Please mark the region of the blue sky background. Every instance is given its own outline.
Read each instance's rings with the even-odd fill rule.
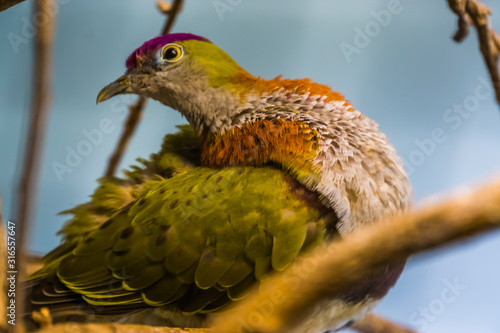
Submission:
[[[184,10],[177,21],[174,31],[196,33],[207,37],[224,49],[252,74],[272,78],[280,74],[290,78],[309,77],[344,93],[361,112],[378,122],[406,162],[418,202],[434,194],[491,179],[500,168],[500,114],[490,89],[488,75],[478,50],[475,32],[460,45],[450,40],[457,22],[444,1],[428,0],[299,1],[295,0],[220,0],[232,9],[220,14],[215,8],[217,1],[187,0]],[[165,19],[156,11],[154,1],[134,1],[60,0],[54,56],[54,94],[45,147],[35,224],[30,247],[34,252],[44,253],[60,243],[55,234],[65,220],[58,212],[86,201],[96,186],[95,179],[103,174],[108,158],[118,139],[126,110],[123,105],[134,97],[126,97],[95,106],[95,98],[100,89],[123,73],[126,56],[146,40],[158,34]],[[425,332],[498,332],[500,321],[498,310],[500,270],[497,257],[500,250],[500,233],[496,232],[469,242],[412,258],[398,284],[377,309],[379,313]],[[4,218],[13,218],[13,198],[28,119],[32,70],[31,1],[0,13],[0,150],[2,158],[0,180]],[[162,137],[184,122],[180,115],[156,102],[150,101],[141,123],[122,164],[123,168],[159,149]],[[103,140],[68,173],[57,176],[53,169],[54,162],[65,163],[68,147],[73,150],[86,139],[83,133],[99,127],[100,122],[109,122],[110,133],[103,134]],[[382,24],[376,22],[374,14],[390,8],[395,13]],[[490,0],[485,2],[499,18],[500,3]],[[371,35],[368,40],[355,40],[357,33],[366,29]],[[357,51],[347,56],[342,48],[357,47]],[[500,32],[500,19],[492,23]],[[463,114],[456,112],[463,104]]]

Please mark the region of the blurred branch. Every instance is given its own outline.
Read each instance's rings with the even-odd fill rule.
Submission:
[[[3,224],[3,220],[2,209],[2,203],[1,194],[0,197],[0,224]]]
[[[164,1],[160,0],[156,2],[158,8],[163,14],[167,15],[167,19],[161,33],[163,35],[168,34],[171,30],[176,19],[178,15],[182,9],[183,4],[183,0],[175,0],[171,5]]]
[[[36,255],[30,254],[26,254],[23,268],[26,275],[27,276],[29,276],[43,267],[44,263],[42,260],[42,257]]]
[[[107,323],[103,324],[89,324],[63,323],[65,324],[48,325],[44,325],[44,329],[39,330],[37,333],[72,333],[76,332],[83,333],[135,333],[137,332],[146,333],[215,333],[215,331],[208,329],[196,329],[160,327],[154,327],[142,325],[118,324],[111,324]],[[373,315],[367,315],[365,319],[356,324],[351,328],[361,333],[415,333],[415,331],[402,327],[396,325],[380,317]]]
[[[13,6],[25,1],[26,0],[0,0],[0,12],[1,12]]]
[[[489,26],[489,17],[492,11],[480,2],[475,0],[447,0],[450,8],[458,17],[458,28],[453,38],[457,42],[461,42],[468,36],[470,24],[474,25],[478,35],[479,46],[485,62],[495,91],[497,103],[500,104],[500,76],[498,64],[498,59],[500,51],[500,36]]]
[[[356,323],[350,328],[360,333],[417,333],[414,330],[404,327],[398,325],[384,318],[377,316],[373,314],[368,314],[364,319]]]
[[[28,131],[24,159],[24,164],[19,186],[18,209],[17,215],[16,234],[17,259],[16,266],[18,273],[18,281],[24,281],[24,266],[28,235],[31,228],[33,213],[36,206],[36,196],[38,192],[40,165],[44,145],[47,122],[50,108],[51,92],[51,70],[52,46],[54,37],[55,15],[46,15],[47,19],[36,30],[34,50],[34,72],[30,122]],[[42,15],[50,11],[54,5],[51,0],[35,0],[34,5],[34,13]],[[16,308],[23,309],[24,303],[24,288],[18,288],[16,296]],[[16,331],[20,330],[19,325],[11,326]]]
[[[301,258],[283,273],[274,275],[262,283],[259,291],[254,289],[248,297],[234,308],[214,318],[214,332],[235,332],[240,329],[242,322],[247,324],[249,332],[285,332],[303,319],[314,306],[329,299],[330,295],[344,292],[362,281],[364,277],[383,265],[403,259],[413,254],[428,250],[490,230],[500,227],[500,178],[490,184],[474,190],[462,191],[439,204],[428,205],[415,212],[396,217],[387,223],[379,223],[354,232],[344,240],[320,247],[308,255]],[[262,304],[274,304],[274,311],[263,314],[259,307]],[[266,319],[258,322],[246,319],[256,314]],[[273,296],[281,295],[279,304],[273,301]]]
[[[7,263],[7,241],[6,228],[3,220],[2,213],[2,202],[0,196],[0,261],[0,324],[0,332],[5,332],[7,329],[7,292],[8,280],[6,279]]]
[[[114,176],[117,170],[119,164],[142,117],[143,111],[147,103],[147,97],[139,96],[138,100],[133,104],[129,106],[129,115],[124,126],[124,129],[117,145],[109,160],[108,165],[105,172],[105,176],[108,177]],[[174,0],[172,5],[161,0],[157,2],[157,6],[160,11],[167,16],[166,22],[161,32],[162,35],[169,33],[179,13],[182,8],[183,0]]]
[[[58,324],[50,326],[37,332],[38,333],[96,333],[96,332],[103,333],[180,333],[205,333],[210,332],[206,329],[185,329],[179,328],[155,327],[143,325],[119,324],[114,324],[107,323],[103,324],[85,323],[78,324],[74,323],[65,323],[63,324]]]
[[[112,155],[109,160],[107,168],[105,174],[106,177],[111,177],[115,175],[117,169],[119,164],[132,137],[142,116],[144,108],[147,102],[147,98],[140,96],[135,103],[129,106],[129,114],[124,126],[124,128],[118,143]]]

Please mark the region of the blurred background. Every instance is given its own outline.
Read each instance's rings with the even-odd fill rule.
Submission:
[[[474,32],[460,45],[450,39],[456,28],[456,19],[443,0],[366,0],[360,1],[322,0],[186,0],[185,6],[174,27],[173,32],[190,32],[205,36],[222,48],[252,74],[269,79],[281,74],[289,78],[309,77],[345,94],[361,112],[378,122],[404,160],[414,188],[417,206],[434,194],[492,179],[500,168],[500,110],[496,104]],[[127,103],[134,100],[134,96],[123,96],[96,106],[96,95],[102,87],[123,73],[127,55],[160,31],[165,19],[156,9],[154,1],[121,0],[104,2],[95,0],[58,0],[53,74],[54,92],[42,166],[35,225],[29,246],[34,253],[45,253],[59,244],[59,239],[55,234],[66,219],[56,213],[86,201],[95,188],[121,132],[127,112]],[[500,271],[498,256],[500,249],[500,233],[496,232],[462,244],[412,258],[397,285],[375,312],[425,332],[498,332],[500,326],[499,289]],[[27,2],[0,13],[0,180],[4,220],[13,219],[17,183],[28,121],[32,78],[32,58],[33,18],[31,2]],[[186,122],[179,114],[154,101],[149,101],[142,121],[121,165],[122,169],[158,150],[164,135],[175,131],[175,126]],[[74,152],[85,148],[86,134],[100,127],[101,122],[112,124],[100,141],[94,141],[84,156],[74,157]],[[492,8],[494,28],[500,30],[500,2],[485,0],[484,4]]]

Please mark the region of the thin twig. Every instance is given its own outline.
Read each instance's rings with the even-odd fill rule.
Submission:
[[[412,329],[398,325],[384,318],[377,316],[373,314],[368,314],[364,319],[354,324],[351,328],[352,329],[360,333],[416,333],[416,331]]]
[[[259,290],[254,289],[248,297],[234,308],[215,318],[214,332],[236,332],[246,325],[246,332],[286,332],[307,316],[309,311],[328,299],[332,295],[341,293],[362,282],[364,278],[387,263],[401,260],[413,254],[428,250],[470,237],[489,230],[500,227],[500,178],[490,184],[476,190],[463,191],[439,204],[428,205],[418,211],[394,218],[386,223],[379,223],[354,232],[347,239],[321,247],[307,256],[301,258],[283,273],[274,275],[262,283]],[[262,311],[262,304],[266,304],[266,311]],[[271,312],[269,304],[273,306]]]
[[[163,11],[168,17],[162,30],[161,34],[164,35],[170,32],[176,19],[178,15],[182,9],[183,4],[183,0],[174,0],[174,1],[169,11]],[[159,0],[158,3],[158,7],[166,8],[165,7],[165,5],[163,1]]]
[[[34,8],[35,15],[45,16],[46,20],[37,27],[35,38],[33,90],[30,120],[24,158],[24,164],[19,186],[16,234],[17,258],[16,267],[18,274],[18,281],[24,281],[24,262],[27,245],[28,234],[31,229],[32,217],[35,210],[39,183],[40,163],[42,157],[51,98],[51,76],[52,48],[54,37],[55,15],[47,15],[55,5],[52,0],[36,0]],[[18,288],[16,295],[16,307],[22,311],[24,303],[24,297],[23,288]],[[19,330],[20,325],[12,326],[15,331]]]
[[[142,116],[144,108],[147,102],[147,98],[140,96],[135,103],[129,106],[129,114],[124,126],[122,134],[116,147],[114,152],[110,158],[108,164],[105,174],[106,177],[111,177],[115,174],[119,164],[132,137]]]
[[[147,103],[147,98],[140,96],[136,102],[129,106],[129,115],[124,126],[124,128],[118,143],[113,153],[110,158],[105,172],[105,176],[108,177],[114,176],[117,170],[119,164],[142,117],[143,111]],[[161,33],[163,35],[169,33],[179,13],[182,8],[183,0],[175,0],[168,11],[164,9],[168,7],[162,2],[158,1],[158,7],[162,13],[167,14],[167,19]]]
[[[477,32],[478,36],[480,50],[483,56],[486,65],[495,91],[497,103],[500,104],[500,74],[498,66],[498,61],[500,50],[500,36],[490,27],[489,20],[491,12],[485,5],[478,1],[474,0],[447,0],[450,8],[458,17],[458,28],[454,36],[455,42],[460,42],[466,38],[468,34],[470,25],[473,24]]]

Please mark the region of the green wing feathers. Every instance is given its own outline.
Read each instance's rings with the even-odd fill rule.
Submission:
[[[305,247],[313,246],[325,237],[327,217],[309,205],[296,192],[289,175],[273,166],[255,167],[231,167],[220,169],[199,167],[197,136],[185,125],[177,135],[167,135],[161,152],[152,156],[151,161],[143,161],[144,167],[127,172],[126,179],[101,180],[101,186],[93,196],[91,202],[69,211],[74,216],[61,231],[66,242],[45,257],[45,266],[31,277],[36,281],[57,280],[60,299],[80,297],[87,303],[104,309],[108,306],[121,306],[132,308],[173,305],[186,314],[214,312],[229,302],[243,298],[251,285],[263,279],[272,270],[280,271],[287,267]],[[50,292],[44,291],[45,299],[32,302],[42,305],[48,303]]]
[[[105,222],[115,213],[137,199],[142,192],[147,188],[150,180],[170,178],[183,171],[200,165],[199,137],[191,127],[187,125],[178,126],[179,132],[175,134],[169,134],[165,136],[160,152],[156,154],[152,154],[149,160],[138,159],[142,166],[132,166],[130,170],[124,171],[125,178],[105,177],[98,180],[99,186],[91,197],[91,201],[66,211],[60,213],[74,216],[63,227],[58,234],[63,237],[63,241],[70,242],[78,240]]]

